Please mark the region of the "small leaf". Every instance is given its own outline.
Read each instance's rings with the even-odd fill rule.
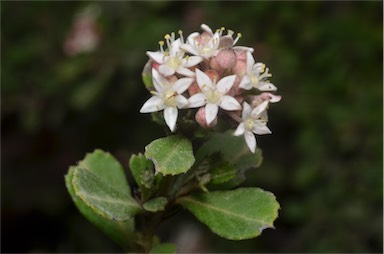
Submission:
[[[215,185],[225,183],[231,180],[236,177],[237,173],[235,169],[231,164],[225,163],[221,163],[218,165],[213,166],[211,170],[210,169],[211,177],[211,181],[210,183]]]
[[[166,205],[168,201],[167,198],[163,197],[159,197],[152,199],[146,202],[143,206],[145,210],[152,212],[162,211],[164,210]]]
[[[180,136],[168,136],[170,137],[161,138],[154,141],[145,147],[145,155],[148,159],[152,160],[155,165],[155,170],[165,175],[175,175],[187,172],[191,168],[195,161],[193,153],[192,146],[191,142],[187,139]]]
[[[129,250],[130,242],[133,242],[135,237],[134,232],[134,223],[133,219],[124,222],[111,220],[101,216],[95,212],[92,208],[87,205],[78,197],[75,194],[72,183],[73,173],[76,167],[70,167],[68,172],[65,176],[65,181],[67,189],[72,199],[79,210],[87,219],[119,244],[125,249]]]
[[[176,253],[176,249],[177,249],[175,245],[171,243],[162,243],[164,244],[160,244],[153,247],[150,252],[151,254],[162,253],[167,253],[171,254]]]
[[[153,90],[154,87],[153,84],[151,70],[152,72],[152,60],[148,60],[148,61],[144,67],[142,74],[142,79],[145,86],[148,90]]]
[[[140,188],[144,187],[147,188],[151,188],[153,184],[154,180],[154,178],[153,165],[151,161],[145,158],[145,156],[140,153],[137,155],[133,154],[130,159],[129,164],[130,169],[133,176],[136,182]]]
[[[212,231],[225,238],[232,240],[238,240],[254,238],[260,235],[261,231],[266,228],[273,228],[273,221],[277,218],[278,214],[279,205],[272,193],[264,191],[258,188],[238,188],[240,189],[229,191],[219,191],[207,193],[197,194],[180,198],[177,202],[194,214],[198,219],[209,227]]]
[[[109,219],[121,221],[125,221],[130,219],[141,210],[140,206],[137,203],[131,196],[126,193],[122,192],[114,186],[109,184],[89,170],[80,168],[75,168],[72,182],[76,195],[97,212],[101,215]]]

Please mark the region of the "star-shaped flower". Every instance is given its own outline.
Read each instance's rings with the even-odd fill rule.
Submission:
[[[242,120],[233,135],[237,136],[244,135],[245,140],[251,152],[254,153],[256,149],[257,144],[256,143],[256,139],[254,134],[260,135],[267,134],[271,133],[270,129],[266,126],[267,121],[262,117],[268,105],[268,101],[264,101],[259,105],[256,108],[252,109],[250,105],[246,102],[243,103]]]
[[[189,98],[189,107],[191,108],[200,107],[205,105],[205,112],[207,124],[208,125],[212,123],[216,117],[218,112],[219,107],[225,110],[229,111],[240,110],[241,106],[238,101],[234,98],[226,94],[232,87],[236,79],[236,75],[227,76],[219,80],[217,83],[212,81],[205,73],[198,69],[196,69],[196,81],[202,92],[195,94]]]
[[[172,132],[173,132],[175,128],[178,115],[178,109],[185,107],[188,103],[188,100],[181,94],[186,91],[193,81],[193,78],[182,78],[172,83],[159,74],[160,73],[153,68],[152,71],[153,83],[156,91],[152,91],[153,97],[152,97],[146,101],[140,110],[141,113],[147,113],[159,111],[164,110],[164,118],[166,123]]]
[[[163,41],[159,41],[161,51],[153,52],[148,51],[147,54],[151,59],[160,64],[159,67],[159,72],[163,75],[167,77],[175,74],[175,72],[185,76],[192,77],[195,73],[188,68],[195,66],[203,60],[203,58],[199,56],[184,56],[185,54],[183,50],[180,47],[183,43],[182,37],[174,40],[174,33],[172,33],[172,36],[168,35],[164,36],[167,42],[168,47],[168,51],[164,51],[163,47],[164,43]]]
[[[268,73],[269,69],[265,68],[264,64],[259,62],[255,64],[255,61],[251,53],[248,50],[247,55],[247,59],[246,74],[242,79],[240,83],[239,87],[245,89],[245,90],[249,90],[253,88],[256,88],[261,91],[275,91],[277,90],[276,86],[275,86],[267,80],[268,78],[272,76],[272,74]]]

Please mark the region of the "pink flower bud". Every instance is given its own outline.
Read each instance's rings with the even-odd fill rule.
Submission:
[[[219,46],[219,48],[229,48],[233,46],[233,41],[234,43],[232,36],[229,36],[228,35],[220,37]]]
[[[246,74],[247,70],[247,62],[246,51],[240,50],[236,51],[235,50],[237,60],[236,63],[236,64],[232,69],[233,72],[240,77],[242,77]]]
[[[204,72],[210,79],[211,79],[213,83],[215,83],[219,80],[220,76],[217,71],[210,69]]]
[[[190,96],[194,95],[195,94],[200,93],[201,91],[199,87],[196,82],[194,82],[189,86],[188,91]]]
[[[214,127],[217,123],[217,116],[211,124],[207,125],[205,113],[205,107],[200,107],[195,116],[195,118],[199,125],[203,128],[209,128]]]
[[[237,59],[235,52],[231,49],[221,49],[216,56],[216,60],[220,67],[224,69],[228,69],[232,68],[236,65]]]

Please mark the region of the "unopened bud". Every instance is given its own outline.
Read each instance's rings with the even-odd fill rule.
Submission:
[[[205,111],[205,107],[200,107],[195,116],[195,118],[199,125],[203,128],[209,128],[214,127],[217,123],[217,118],[215,118],[208,126],[206,119]]]
[[[211,79],[213,83],[216,83],[219,79],[219,75],[217,71],[210,69],[206,71],[205,70],[205,74]]]
[[[188,91],[190,96],[194,95],[195,94],[200,93],[201,91],[199,87],[196,82],[194,82],[189,86]]]
[[[216,57],[216,60],[220,67],[224,69],[228,69],[232,68],[236,65],[237,59],[235,52],[231,49],[221,49],[218,53]]]

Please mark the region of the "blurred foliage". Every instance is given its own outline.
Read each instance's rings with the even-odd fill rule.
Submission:
[[[126,167],[131,153],[143,152],[144,146],[155,138],[164,136],[163,130],[151,121],[149,115],[139,114],[138,110],[149,96],[141,80],[141,72],[147,60],[146,50],[156,50],[164,34],[182,29],[185,35],[200,30],[199,25],[204,22],[213,28],[224,26],[244,35],[238,44],[255,48],[255,59],[265,63],[274,75],[271,79],[284,99],[271,107],[269,125],[274,135],[258,137],[259,147],[263,150],[264,160],[262,166],[254,172],[248,172],[245,185],[262,187],[275,193],[282,208],[274,230],[266,230],[260,238],[233,243],[211,234],[204,226],[189,224],[194,219],[183,212],[161,229],[163,240],[180,243],[179,252],[383,252],[383,83],[383,5],[382,1],[356,2],[176,2],[169,1],[149,2],[9,2],[1,1],[1,119],[2,171],[1,186],[2,252],[111,252],[119,250],[114,244],[80,215],[66,192],[63,177],[68,167],[96,147],[112,152]],[[74,17],[88,5],[93,5],[100,13],[97,19],[101,40],[97,48],[91,52],[70,56],[64,53],[63,44],[71,29]]]

